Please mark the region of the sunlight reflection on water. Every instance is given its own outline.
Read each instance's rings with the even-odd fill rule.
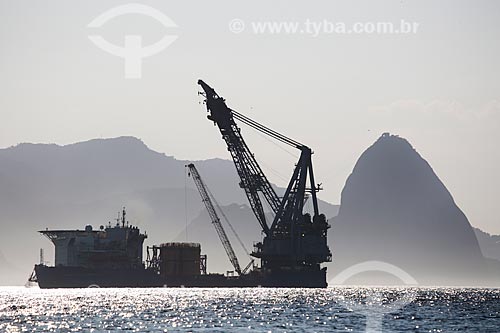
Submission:
[[[230,330],[245,331],[269,331],[362,332],[365,328],[365,317],[355,311],[356,305],[365,304],[376,297],[383,303],[391,303],[410,291],[417,293],[416,299],[405,307],[384,316],[383,332],[444,332],[455,331],[480,332],[500,332],[500,289],[420,288],[385,288],[345,287],[322,289],[306,289],[228,288],[212,289],[190,288],[120,289],[66,289],[42,290],[35,288],[1,287],[0,292],[0,332],[41,332],[84,331],[103,332],[121,330],[136,332],[194,331],[221,332]]]

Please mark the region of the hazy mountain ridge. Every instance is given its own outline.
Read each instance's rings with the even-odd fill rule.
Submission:
[[[35,231],[47,228],[82,229],[87,223],[97,227],[113,220],[122,206],[126,206],[130,222],[139,226],[150,235],[146,243],[151,244],[170,240],[180,232],[186,223],[198,215],[203,206],[191,180],[187,180],[184,166],[186,162],[152,151],[141,140],[131,137],[121,137],[110,139],[97,139],[65,146],[38,144],[24,144],[0,150],[0,222],[6,232],[0,234],[0,249],[9,262],[14,262],[25,271],[23,276],[17,275],[18,284],[22,284],[29,274],[33,264],[38,262],[38,250],[43,247],[46,251],[46,261],[53,262],[53,245]],[[215,184],[212,189],[222,203],[228,199],[243,202],[245,198],[235,182],[236,173],[231,162],[218,159],[196,162],[200,170],[208,169],[206,183]],[[5,274],[0,275],[0,283],[5,283]],[[221,181],[232,177],[230,181]]]
[[[337,260],[334,269],[338,271],[357,263],[370,260],[384,261],[397,265],[411,274],[421,282],[431,284],[489,283],[493,278],[498,284],[498,279],[491,275],[485,276],[490,269],[497,264],[500,273],[500,264],[484,259],[474,232],[467,218],[457,206],[449,192],[428,164],[404,138],[385,134],[361,155],[343,189],[339,214],[334,220],[332,230],[334,256]]]
[[[500,260],[500,235],[492,235],[481,230],[477,228],[474,228],[474,231],[479,242],[482,252],[485,257],[490,258],[497,260]]]
[[[35,231],[47,228],[82,229],[87,223],[97,227],[113,221],[122,206],[127,206],[128,220],[148,233],[147,245],[176,240],[186,240],[185,229],[188,224],[188,240],[202,243],[202,251],[208,255],[209,270],[213,272],[232,269],[191,178],[186,180],[185,161],[150,150],[141,140],[131,137],[97,139],[65,146],[36,144],[24,144],[0,150],[0,223],[6,232],[0,233],[0,251],[9,262],[19,267],[18,271],[0,261],[0,284],[24,283],[38,257],[39,248],[45,248],[45,261],[53,261],[53,245]],[[402,195],[399,191],[385,197],[379,190],[372,193],[364,188],[361,192],[376,199],[356,203],[349,199],[354,171],[346,183],[342,198],[343,205],[338,219],[331,219],[337,215],[339,207],[320,200],[320,210],[325,213],[333,226],[329,233],[329,245],[333,252],[334,263],[328,264],[330,277],[351,262],[343,254],[352,252],[359,242],[372,244],[362,250],[375,257],[389,261],[394,259],[383,255],[392,243],[403,249],[410,247],[424,259],[445,249],[454,234],[448,230],[456,224],[450,222],[438,232],[443,238],[438,249],[423,242],[411,245],[400,235],[419,235],[418,224],[407,223],[393,228],[393,233],[379,232],[390,227],[385,219],[376,220],[377,225],[364,225],[353,233],[351,226],[359,222],[359,215],[352,221],[352,213],[364,212],[373,222],[371,209],[382,211],[393,211],[394,200]],[[233,163],[227,160],[212,159],[195,162],[204,180],[219,202],[250,251],[254,242],[261,239],[260,228],[249,207],[244,193],[238,185],[239,181]],[[406,193],[407,201],[397,203],[402,211],[410,209],[412,216],[426,217],[421,208],[426,211],[440,205],[455,205],[451,196],[429,166],[414,150],[405,139],[390,137],[402,146],[402,157],[412,151],[412,164],[404,167],[411,169],[415,163],[433,174],[436,192],[443,194],[436,200],[420,201],[422,192]],[[474,262],[482,256],[467,219],[456,206],[454,216],[465,231],[467,250],[452,248]],[[389,191],[400,180],[397,176],[401,166],[382,166],[391,176],[384,186],[388,185]],[[356,174],[374,169],[381,171],[380,167],[368,167],[361,162],[368,154],[363,154],[355,168]],[[247,263],[246,256],[226,226],[243,266]],[[374,179],[364,179],[362,183],[371,187]],[[477,236],[482,243],[489,244],[490,238]],[[351,220],[344,228],[341,221],[347,217]],[[382,160],[391,160],[396,156],[382,155]],[[417,182],[424,184],[427,177],[420,177]],[[417,175],[408,170],[403,176]],[[496,261],[489,261],[489,265],[495,266]],[[484,256],[488,253],[481,244]],[[8,273],[12,279],[4,279]],[[306,208],[311,204],[309,199]]]
[[[92,224],[95,228],[113,221],[122,206],[126,206],[128,220],[148,233],[147,245],[171,241],[193,220],[205,211],[192,179],[186,179],[185,161],[153,151],[140,140],[133,137],[120,137],[109,139],[98,139],[62,146],[51,144],[23,144],[0,150],[0,222],[5,231],[0,234],[0,250],[9,261],[22,269],[12,277],[19,285],[24,283],[34,263],[38,262],[39,248],[45,248],[45,260],[53,264],[53,245],[36,231],[47,228],[83,229],[86,224]],[[246,204],[247,200],[238,184],[239,180],[232,162],[220,158],[194,162],[207,185],[221,205]],[[0,270],[0,284],[11,284],[12,279],[4,280],[7,273],[13,271],[9,269]],[[326,213],[336,213],[337,207],[324,202],[320,202]],[[190,233],[190,239],[194,241],[204,235],[201,228],[199,233],[195,228]],[[211,264],[226,260],[223,252],[211,258]],[[244,225],[259,232],[258,222],[252,220]],[[216,235],[212,242],[220,243]],[[248,238],[250,245],[256,240]],[[208,227],[212,228],[210,221],[206,221]],[[201,244],[206,248],[213,245]]]

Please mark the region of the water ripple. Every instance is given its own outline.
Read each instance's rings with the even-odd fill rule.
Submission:
[[[321,289],[280,289],[252,288],[234,289],[230,288],[212,289],[189,288],[125,289],[73,289],[41,290],[37,288],[22,288],[6,287],[0,289],[0,332],[110,332],[123,330],[133,332],[155,332],[188,331],[223,332],[230,330],[265,332],[298,332],[303,331],[326,332],[364,332],[368,316],[381,316],[382,330],[386,332],[500,332],[500,289],[440,288],[383,288],[349,287]],[[389,306],[408,294],[412,295],[411,301],[399,308]]]

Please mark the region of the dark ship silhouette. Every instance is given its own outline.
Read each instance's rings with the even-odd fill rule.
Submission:
[[[329,227],[325,215],[319,212],[316,194],[321,188],[315,183],[312,164],[312,150],[307,146],[285,136],[227,107],[225,100],[200,79],[198,83],[202,88],[209,119],[217,125],[230,153],[240,179],[240,186],[244,191],[264,235],[262,242],[256,243],[252,256],[260,260],[260,267],[253,265],[253,261],[242,270],[222,228],[199,175],[195,181],[212,220],[237,275],[207,274],[206,256],[201,254],[201,246],[197,243],[167,243],[147,248],[147,258],[143,264],[143,242],[148,236],[126,222],[124,209],[115,226],[102,227],[98,231],[89,226],[82,230],[46,230],[41,232],[55,244],[55,266],[49,267],[41,263],[36,266],[31,280],[38,282],[40,288],[103,287],[258,287],[326,287],[326,268],[321,268],[322,263],[331,261],[331,253],[327,244],[327,231]],[[235,119],[270,137],[299,150],[301,154],[283,197],[279,197],[246,144],[236,123]],[[313,216],[303,213],[304,204],[309,195],[314,211]],[[267,221],[263,206],[264,200],[271,209],[274,221]]]
[[[55,288],[88,287],[96,286],[103,287],[124,287],[161,286],[157,273],[143,265],[143,242],[147,238],[147,234],[142,234],[138,228],[126,223],[126,212],[124,208],[122,214],[115,226],[101,226],[99,230],[93,230],[92,225],[87,225],[84,230],[48,230],[38,231],[52,241],[55,246],[55,267],[50,267],[40,263],[34,267],[35,276],[30,280],[36,280],[41,288]]]

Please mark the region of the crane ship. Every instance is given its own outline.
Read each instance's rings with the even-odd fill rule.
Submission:
[[[242,269],[215,207],[223,214],[193,163],[187,166],[230,262],[236,274],[221,274],[207,273],[207,257],[201,253],[201,245],[197,243],[172,242],[147,247],[146,260],[143,262],[143,242],[148,237],[126,221],[124,208],[115,226],[102,226],[96,231],[89,225],[83,230],[45,230],[39,231],[55,244],[55,266],[47,266],[42,262],[35,266],[30,282],[38,282],[40,288],[127,287],[296,287],[326,288],[326,267],[320,267],[323,263],[331,261],[332,255],[327,244],[327,232],[330,227],[324,214],[319,213],[317,194],[321,188],[315,183],[312,161],[312,148],[285,136],[228,107],[224,99],[202,80],[198,80],[208,114],[207,118],[217,126],[230,154],[240,180],[239,185],[245,193],[263,235],[262,241],[256,243],[251,253],[244,249],[252,258],[247,266]],[[299,150],[300,156],[287,187],[282,196],[278,195],[243,138],[236,120],[282,143]],[[312,215],[304,212],[304,203],[311,197],[313,211]],[[270,207],[272,219],[268,219],[263,205],[264,201]],[[235,230],[224,215],[230,227]],[[260,265],[256,264],[255,260],[260,260]]]

